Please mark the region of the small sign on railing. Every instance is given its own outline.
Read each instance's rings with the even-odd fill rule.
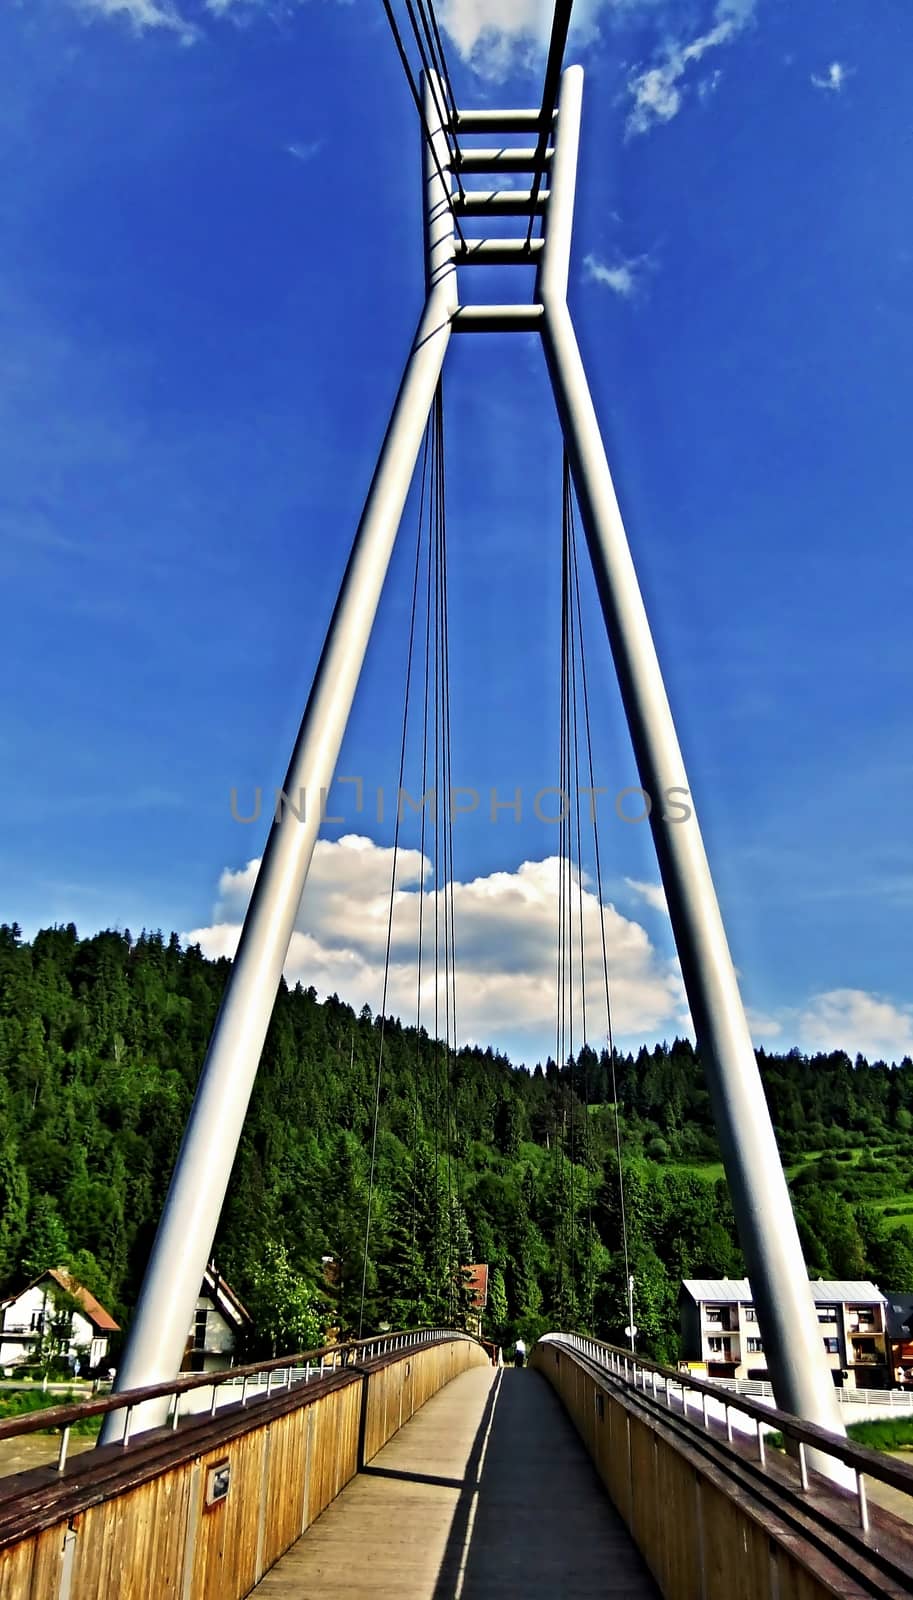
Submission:
[[[208,1509],[224,1501],[228,1495],[230,1483],[230,1461],[226,1459],[211,1466],[207,1472],[206,1495],[205,1505]]]

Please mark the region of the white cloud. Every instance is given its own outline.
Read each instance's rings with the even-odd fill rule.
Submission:
[[[548,46],[554,9],[553,0],[440,0],[437,10],[438,20],[461,57],[480,77],[500,82],[513,72],[539,68]],[[570,35],[578,47],[593,38],[597,32],[596,21],[599,12],[610,7],[616,0],[577,0],[572,15]]]
[[[901,1060],[905,1055],[913,1056],[913,1006],[899,1006],[884,998],[860,989],[842,988],[815,994],[799,1017],[798,1024],[800,1044],[808,1052],[843,1049],[852,1057],[860,1052],[869,1059]]]
[[[176,33],[182,43],[189,44],[195,41],[199,31],[183,17],[171,0],[72,0],[83,13],[112,18],[124,17],[139,34],[149,30],[164,29]]]
[[[503,1046],[535,1060],[554,1050],[558,861],[551,858],[453,885],[459,1039]],[[323,995],[335,992],[358,1008],[367,1001],[376,1011],[381,1004],[392,850],[350,834],[337,842],[318,840],[285,971],[287,980],[313,986]],[[644,928],[609,905],[604,910],[615,1034],[637,1039],[689,1026],[678,967],[658,954]],[[387,1011],[415,1021],[419,908],[423,904],[425,952],[421,1020],[432,1030],[434,1012],[433,939],[434,901],[429,889],[431,866],[415,849],[399,853]],[[258,865],[254,860],[239,872],[223,872],[213,924],[184,934],[211,955],[233,954]],[[605,1040],[605,1016],[598,900],[584,882],[583,911],[589,1034],[595,1045]],[[579,980],[573,1010],[580,1016]]]
[[[714,15],[714,27],[688,43],[674,41],[665,45],[665,59],[658,65],[635,74],[628,82],[628,90],[634,103],[626,121],[626,138],[646,133],[654,124],[667,122],[676,116],[681,107],[684,91],[682,82],[690,65],[701,60],[708,51],[731,41],[750,21],[756,0],[718,0]],[[717,85],[711,77],[700,86],[699,92],[704,96]]]
[[[752,1039],[756,1042],[759,1038],[776,1039],[783,1034],[783,1024],[775,1018],[750,1006],[745,1006],[745,1013]]]
[[[708,77],[702,80],[697,87],[699,99],[703,102],[707,101],[714,93],[718,87],[723,74],[721,69],[715,69]]]
[[[847,68],[839,62],[835,61],[830,63],[824,76],[812,74],[810,80],[813,85],[826,91],[835,92],[840,92],[845,82],[847,75]]]
[[[313,159],[319,152],[323,146],[324,141],[319,138],[315,140],[304,142],[294,142],[285,146],[286,152],[299,162],[306,163]]]
[[[668,916],[668,906],[665,891],[661,883],[653,883],[636,880],[626,877],[624,881],[645,903],[653,909],[662,912]]]
[[[642,287],[646,275],[652,265],[648,256],[620,257],[611,266],[601,261],[590,252],[583,260],[584,271],[588,279],[606,286],[622,298],[629,299],[635,297]]]

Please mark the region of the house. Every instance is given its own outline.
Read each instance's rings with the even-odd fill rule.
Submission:
[[[887,1302],[887,1327],[889,1364],[895,1382],[907,1385],[913,1383],[913,1294],[899,1293],[888,1290],[886,1294]]]
[[[489,1268],[486,1263],[461,1266],[462,1281],[468,1297],[469,1313],[467,1321],[470,1331],[474,1331],[477,1337],[481,1337],[482,1317],[487,1305]]]
[[[744,1279],[683,1280],[679,1298],[683,1356],[686,1361],[700,1366],[711,1377],[767,1379],[768,1370],[749,1281]],[[887,1301],[877,1286],[868,1281],[810,1281],[824,1348],[837,1385],[848,1387],[886,1387],[888,1382]]]
[[[0,1302],[0,1369],[34,1362],[41,1354],[60,1356],[74,1364],[77,1360],[83,1372],[97,1368],[107,1357],[111,1335],[119,1332],[119,1326],[97,1299],[64,1268],[47,1270],[17,1293]]]
[[[235,1292],[219,1272],[214,1263],[210,1263],[205,1272],[195,1309],[193,1325],[189,1331],[183,1366],[184,1370],[203,1372],[222,1370],[235,1364],[240,1348],[253,1325],[250,1314]]]

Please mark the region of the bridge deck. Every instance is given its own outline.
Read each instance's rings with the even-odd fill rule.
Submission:
[[[257,1587],[257,1600],[482,1600],[563,1596],[562,1600],[653,1597],[658,1594],[624,1526],[609,1503],[572,1426],[548,1384],[533,1371],[473,1369],[459,1377],[428,1402],[351,1483]]]

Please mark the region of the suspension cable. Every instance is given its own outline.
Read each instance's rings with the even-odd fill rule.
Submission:
[[[452,1057],[456,1047],[456,1004],[453,891],[454,881],[452,795],[453,790],[450,700],[449,640],[444,419],[442,393],[436,408],[437,450],[437,469],[438,575],[440,594],[441,727],[442,835],[444,945],[445,1083],[445,1149],[447,1184],[448,1303],[451,1323],[454,1318],[456,1266],[454,1247],[453,1125],[452,1116]]]
[[[443,77],[450,106],[452,118],[452,131],[454,146],[458,159],[461,153],[459,147],[457,125],[458,111],[445,51],[435,11],[434,0],[427,0],[427,10],[430,16],[432,28],[437,45],[441,73]]]
[[[614,1119],[615,1145],[626,1294],[630,1280],[630,1264],[621,1135],[618,1101],[616,1065],[606,932],[600,843],[596,807],[592,801],[595,791],[590,708],[585,649],[582,628],[578,630],[588,774],[591,797],[591,814],[596,872],[601,944],[601,952]],[[565,452],[564,469],[566,502],[570,534],[570,548],[578,619],[582,617],[579,570],[576,537],[576,519],[568,459]]]
[[[534,160],[534,173],[531,188],[531,208],[526,242],[528,248],[531,241],[536,205],[544,173],[546,153],[551,132],[558,95],[561,71],[571,16],[573,0],[555,0],[549,48],[547,57],[540,114],[540,122]]]
[[[424,133],[440,182],[448,197],[448,203],[460,241],[465,247],[466,241],[459,219],[454,210],[451,195],[450,187],[447,181],[433,141],[422,101],[392,8],[390,0],[382,0],[385,12],[412,96],[416,106]]]
[[[362,1338],[376,1167],[376,1154],[381,1093],[393,920],[399,847],[401,811],[399,797],[403,784],[416,618],[423,515],[430,434],[430,422],[425,433],[415,562],[413,580],[409,638],[405,679],[396,812],[386,935],[380,1030],[375,1088],[371,1150],[359,1314],[358,1337]]]
[[[451,157],[456,156],[454,171],[461,199],[465,197],[461,174],[459,169],[460,151],[455,127],[456,109],[442,43],[435,18],[433,28],[427,12],[434,8],[423,0],[409,0],[405,1],[424,72],[428,77],[441,125],[445,131],[449,149],[452,142]],[[419,29],[416,13],[422,25]]]

